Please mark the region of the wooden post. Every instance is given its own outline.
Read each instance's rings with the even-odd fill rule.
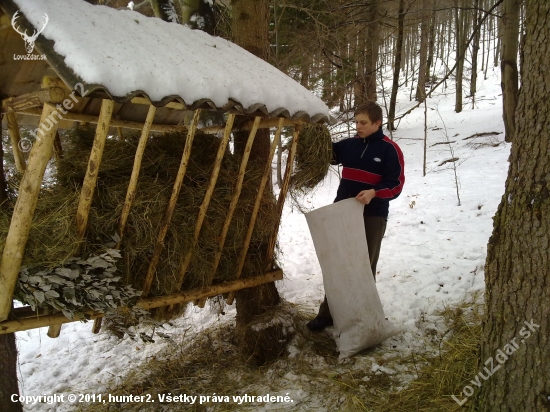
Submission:
[[[93,324],[92,331],[93,334],[97,334],[99,333],[101,329],[103,317],[99,317],[95,319]]]
[[[295,154],[296,154],[298,138],[299,138],[300,126],[296,125],[293,135],[293,140],[289,151],[283,183],[278,197],[276,226],[268,244],[268,251],[267,262],[271,262],[273,257],[280,224],[280,221],[287,193],[289,189],[291,175],[293,168]]]
[[[265,188],[272,170],[271,163],[280,138],[283,121],[279,121],[278,129],[273,142],[272,141],[268,158],[260,184],[254,207],[242,250],[240,255],[236,275],[238,280],[241,276],[249,246],[256,220],[259,211]],[[230,306],[233,302],[235,293],[231,292],[226,301]]]
[[[48,337],[53,338],[58,338],[60,335],[62,324],[57,324],[49,326],[47,334]]]
[[[211,177],[202,203],[200,207],[194,233],[193,244],[187,252],[180,268],[179,275],[176,285],[176,290],[179,290],[183,282],[187,270],[191,261],[195,247],[197,243],[207,210],[216,184],[224,154],[228,143],[235,117],[236,116],[231,114],[228,118],[225,129],[222,141],[220,143],[216,157]]]
[[[26,165],[23,153],[20,146],[20,137],[19,126],[18,126],[15,113],[9,111],[6,115],[8,127],[16,168],[19,173],[23,173],[26,169]]]
[[[118,234],[120,239],[116,247],[119,250],[121,243],[125,228],[132,204],[135,197],[139,174],[143,157],[143,155],[156,111],[156,107],[151,105],[149,109],[145,123],[143,127],[139,142],[136,151],[133,168],[122,212],[118,230]]]
[[[83,240],[87,225],[90,210],[97,181],[98,172],[101,162],[106,139],[108,132],[114,106],[114,102],[105,98],[102,102],[98,123],[85,177],[82,188],[78,206],[76,219],[77,241]]]
[[[143,297],[149,294],[159,258],[164,246],[164,240],[168,230],[174,209],[176,204],[186,171],[191,151],[193,140],[196,132],[201,110],[197,109],[194,113],[194,117],[188,130],[188,133],[181,161],[172,192],[167,208],[163,217],[157,238],[154,251],[143,286]]]
[[[5,242],[0,268],[0,322],[6,319],[11,309],[14,289],[21,266],[25,249],[45,170],[53,152],[53,144],[57,128],[56,122],[51,122],[51,128],[46,131],[46,120],[56,110],[54,106],[45,103],[40,123],[43,134],[34,144],[29,156],[27,168],[21,180],[18,198],[12,216],[10,227]]]
[[[210,297],[234,291],[253,287],[283,279],[283,272],[279,269],[264,274],[256,277],[236,280],[204,288],[175,293],[170,295],[149,297],[141,300],[136,303],[135,307],[147,310],[194,301],[206,297]],[[15,320],[6,321],[0,323],[0,334],[12,333],[25,330],[42,327],[49,325],[70,323],[81,319],[68,319],[63,313],[47,314],[28,313],[27,307],[14,309]],[[92,310],[83,311],[87,319],[96,319],[105,315],[101,313]]]

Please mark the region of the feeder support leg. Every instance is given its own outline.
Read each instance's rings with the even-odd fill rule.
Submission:
[[[57,130],[57,124],[47,118],[55,112],[55,106],[45,103],[40,121],[39,130],[42,132],[33,145],[28,160],[27,168],[21,180],[18,198],[13,212],[10,227],[6,239],[0,266],[0,322],[6,320],[11,309],[14,289],[21,266],[25,249],[45,170],[53,152],[53,144]],[[47,124],[51,125],[49,131]]]

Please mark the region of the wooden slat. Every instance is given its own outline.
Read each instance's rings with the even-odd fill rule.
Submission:
[[[245,173],[253,143],[259,126],[260,118],[256,117],[254,125],[249,135],[244,151],[239,170],[237,183],[234,195],[231,201],[227,215],[219,237],[220,241],[216,253],[215,253],[211,277],[210,275],[209,283],[211,283],[219,264],[227,235],[231,222],[239,200],[244,180]],[[280,119],[279,124],[283,123],[283,119]],[[278,128],[278,132],[280,132],[280,128]]]
[[[276,224],[268,246],[268,253],[266,261],[270,263],[273,259],[276,242],[280,225],[280,221],[284,205],[289,188],[294,162],[300,130],[300,126],[296,125],[293,135],[293,140],[288,155],[285,173],[279,195],[278,200],[276,216]]]
[[[197,219],[194,232],[194,236],[192,245],[187,252],[179,269],[179,275],[175,286],[177,291],[181,287],[187,270],[193,257],[193,252],[197,244],[203,222],[215,188],[222,162],[230,137],[235,115],[229,115],[222,140],[220,143],[214,164],[210,180],[202,203],[199,209],[199,213]]]
[[[286,118],[263,118],[258,125],[258,129],[262,129],[269,128],[278,127],[281,120],[283,122],[283,126],[293,126],[298,123],[296,123]],[[247,131],[251,130],[254,126],[255,120],[249,121],[242,124],[238,127],[235,127],[234,131]],[[206,127],[199,130],[205,133],[216,133],[224,129],[224,124],[219,126],[214,126]]]
[[[6,115],[8,127],[16,168],[19,173],[23,173],[26,169],[26,165],[23,153],[20,147],[20,136],[19,127],[17,123],[16,116],[13,112],[7,112]]]
[[[257,277],[236,280],[212,286],[207,288],[197,289],[185,292],[181,292],[165,296],[159,296],[142,299],[136,303],[136,307],[148,310],[160,307],[184,303],[189,302],[206,297],[211,297],[237,290],[253,287],[283,279],[283,274],[282,270],[278,269]],[[26,307],[22,310],[14,309],[14,316],[17,320],[4,321],[0,323],[0,334],[12,333],[56,324],[63,324],[77,321],[80,319],[71,320],[65,317],[63,313],[59,313],[48,315],[41,315],[29,314]],[[85,311],[84,314],[88,320],[96,319],[105,315],[95,311]]]
[[[153,279],[160,256],[164,246],[164,240],[168,230],[172,216],[180,191],[189,161],[193,140],[196,132],[201,110],[197,109],[194,114],[193,119],[189,128],[187,137],[180,165],[172,191],[171,197],[162,220],[156,242],[154,251],[143,286],[143,297],[147,296],[150,291]]]
[[[98,125],[96,131],[94,141],[89,160],[88,165],[81,192],[77,212],[76,221],[77,241],[83,240],[87,225],[90,210],[97,181],[98,172],[101,162],[106,139],[108,132],[114,106],[114,101],[105,99],[102,102]]]
[[[119,250],[124,233],[125,228],[132,204],[135,197],[139,174],[143,157],[143,155],[150,132],[151,126],[157,109],[153,106],[150,106],[144,126],[139,141],[134,160],[133,168],[120,220],[118,230],[118,234],[120,239],[116,247]]]
[[[40,191],[41,185],[46,167],[53,153],[53,144],[57,128],[54,123],[52,128],[44,133],[41,138],[36,140],[30,153],[27,168],[21,180],[18,198],[12,215],[10,227],[5,242],[0,268],[0,321],[6,320],[11,309],[14,289],[20,269],[34,214]],[[46,124],[45,120],[55,111],[55,106],[45,103],[40,124]]]
[[[236,277],[238,280],[241,276],[253,231],[261,204],[264,191],[272,170],[272,160],[280,138],[281,132],[284,122],[279,122],[275,137],[270,147],[270,150],[260,185],[258,189],[258,194],[255,201],[254,207],[242,250],[240,255],[236,273]],[[234,293],[230,293],[226,301],[230,305],[233,303]]]

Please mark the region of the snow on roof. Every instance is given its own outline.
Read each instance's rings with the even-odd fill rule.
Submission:
[[[82,0],[12,0],[34,27],[39,28],[43,26],[45,13],[50,18],[42,33],[45,38],[54,41],[54,51],[64,59],[65,65],[87,84],[103,86],[114,97],[125,97],[142,91],[154,102],[159,102],[169,96],[178,96],[189,106],[201,99],[210,99],[219,109],[233,101],[239,102],[245,109],[253,106],[264,105],[269,113],[285,108],[291,116],[302,111],[312,117],[330,119],[329,110],[323,101],[284,73],[231,42],[178,24],[164,22],[160,19],[147,17],[131,10],[118,10],[104,6],[94,6]]]

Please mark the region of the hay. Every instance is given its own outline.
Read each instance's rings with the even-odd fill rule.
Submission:
[[[25,253],[23,265],[30,267],[53,267],[61,264],[73,255],[86,256],[99,254],[116,242],[119,221],[124,203],[138,142],[139,135],[127,136],[125,140],[107,139],[88,223],[86,238],[82,246],[76,243],[75,224],[76,208],[94,137],[94,129],[79,127],[62,135],[64,155],[52,169],[52,184],[41,193]],[[171,133],[150,138],[146,146],[138,182],[137,191],[128,220],[122,243],[122,261],[117,266],[122,270],[124,283],[141,289],[156,242],[159,229],[180,164],[187,133]],[[214,275],[212,269],[213,255],[219,247],[219,237],[235,188],[241,156],[227,151],[202,229],[192,262],[185,277],[183,289],[199,287],[234,278],[238,260],[250,219],[264,165],[249,161],[238,206],[229,229],[218,270]],[[186,253],[193,246],[193,234],[197,217],[211,174],[220,139],[215,136],[197,133],[192,146],[191,157],[157,269],[152,294],[174,293],[180,266]],[[242,277],[259,275],[265,271],[265,246],[277,223],[274,197],[267,190],[262,202]],[[14,204],[0,212],[0,237],[4,242]]]
[[[331,136],[329,130],[325,125],[317,124],[307,124],[302,129],[299,136],[297,147],[294,172],[290,181],[290,190],[293,197],[300,196],[308,193],[316,187],[325,177],[333,157]]]

